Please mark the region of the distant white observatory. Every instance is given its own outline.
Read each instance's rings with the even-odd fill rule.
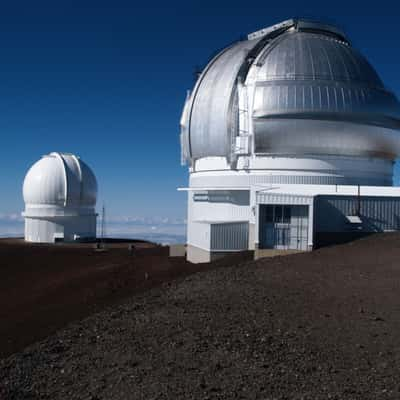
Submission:
[[[281,251],[302,251],[371,233],[400,229],[400,189],[392,187],[393,162],[400,156],[400,105],[396,97],[384,84],[372,66],[351,44],[344,33],[337,27],[301,19],[291,19],[248,35],[247,39],[232,44],[215,55],[203,70],[186,100],[181,119],[181,137],[182,159],[189,167],[190,176],[189,187],[180,189],[188,192],[187,254],[190,261],[203,262],[228,253],[245,250],[275,254]]]
[[[86,241],[96,238],[96,219],[97,215],[95,210],[97,194],[97,183],[94,173],[79,157],[71,154],[54,152],[43,157],[30,168],[23,183],[23,194],[25,205],[25,210],[22,214],[25,219],[25,240],[29,242],[52,243],[59,241]]]

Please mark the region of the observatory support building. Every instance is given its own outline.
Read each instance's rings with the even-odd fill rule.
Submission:
[[[25,178],[23,186],[23,195],[25,203],[25,210],[22,214],[25,219],[25,240],[29,242],[48,243],[53,243],[57,241],[74,241],[91,240],[96,238],[96,214],[95,209],[97,193],[97,181],[91,169],[76,155],[54,152],[43,157],[30,168]]]
[[[189,164],[189,187],[180,189],[188,192],[187,257],[191,262],[206,262],[215,257],[237,251],[254,250],[258,252],[305,251],[327,244],[347,240],[374,232],[400,230],[400,189],[392,186],[393,163],[400,153],[400,105],[395,95],[386,88],[372,66],[350,43],[345,34],[335,27],[311,21],[291,19],[248,35],[248,39],[229,46],[215,56],[204,69],[186,100],[181,119],[182,162]]]

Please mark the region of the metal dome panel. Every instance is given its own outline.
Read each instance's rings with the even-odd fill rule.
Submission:
[[[96,204],[98,187],[97,186],[97,181],[95,176],[93,172],[89,166],[85,162],[80,159],[80,165],[82,177],[82,182],[84,182],[81,193],[81,205],[91,205]]]
[[[92,206],[96,205],[97,189],[97,182],[93,173],[87,165],[77,157],[71,154],[59,153],[52,153],[37,161],[30,169],[25,178],[23,186],[23,194],[25,203],[30,206],[40,206],[44,205],[48,206],[69,207]]]
[[[393,94],[385,90],[379,77],[364,57],[344,42],[319,34],[300,32],[288,32],[282,36],[259,56],[258,65],[262,64],[257,73],[253,113],[253,121],[255,140],[255,153],[334,154],[340,155],[373,156],[395,158],[400,150],[399,135],[394,131],[400,128],[400,116],[399,103]]]
[[[236,82],[239,71],[245,61],[249,51],[257,44],[257,40],[240,42],[223,51],[212,60],[200,77],[188,101],[190,105],[186,104],[182,121],[188,121],[182,126],[183,141],[187,147],[187,153],[194,159],[206,156],[228,156],[231,152],[233,139],[237,134],[237,124],[231,113],[232,105],[235,101],[235,92]]]
[[[264,48],[259,57],[257,63],[260,68],[257,76],[259,81],[282,80],[326,80],[338,82],[343,81],[349,81],[353,83],[361,83],[367,86],[382,88],[382,82],[375,71],[363,56],[345,42],[323,34],[298,31],[290,31],[280,36],[276,42]]]
[[[305,21],[289,20],[273,27],[264,29],[249,36],[252,40],[237,43],[223,51],[209,63],[186,102],[181,120],[183,156],[190,161],[205,157],[221,156],[232,162],[234,138],[244,133],[238,114],[243,110],[248,117],[245,134],[253,137],[253,145],[248,147],[251,154],[263,153],[318,154],[330,154],[359,156],[372,155],[393,159],[400,154],[400,105],[394,94],[386,90],[380,78],[365,58],[349,44],[343,33],[327,25]],[[240,110],[238,98],[244,99],[248,109]],[[241,85],[239,81],[243,82],[244,92],[240,95]],[[298,148],[293,143],[300,143]]]
[[[65,201],[66,193],[66,184],[65,170],[61,167],[60,162],[56,157],[43,157],[30,168],[24,180],[23,187],[23,196],[26,204],[34,204],[38,205],[42,204],[63,206]]]

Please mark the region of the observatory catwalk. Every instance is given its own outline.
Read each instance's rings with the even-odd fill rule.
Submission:
[[[348,240],[374,232],[400,230],[400,189],[392,187],[393,163],[400,153],[400,105],[395,95],[387,89],[369,62],[352,46],[344,33],[336,27],[306,20],[291,19],[248,35],[248,39],[236,43],[219,52],[204,69],[186,100],[181,119],[181,138],[182,162],[188,164],[190,173],[188,193],[187,256],[191,262],[205,262],[225,254],[246,250],[255,250],[257,254],[273,254],[290,251],[307,251],[323,245]]]

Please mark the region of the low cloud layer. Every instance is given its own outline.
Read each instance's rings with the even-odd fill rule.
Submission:
[[[186,240],[186,221],[182,219],[177,219],[162,217],[145,217],[119,216],[117,217],[111,217],[106,219],[105,228],[105,236],[109,237],[146,240],[158,243],[168,244],[179,243],[184,243]],[[23,236],[24,228],[23,218],[17,214],[0,214],[0,237],[19,237]],[[100,217],[98,220],[98,236],[101,236],[101,228],[102,222]]]
[[[182,220],[159,217],[148,218],[134,217],[114,217],[116,218],[107,219],[105,226],[105,236],[122,238],[123,237],[147,240],[159,243],[171,244],[174,243],[184,243],[186,240],[186,221]],[[98,236],[101,236],[101,218],[98,222]]]

